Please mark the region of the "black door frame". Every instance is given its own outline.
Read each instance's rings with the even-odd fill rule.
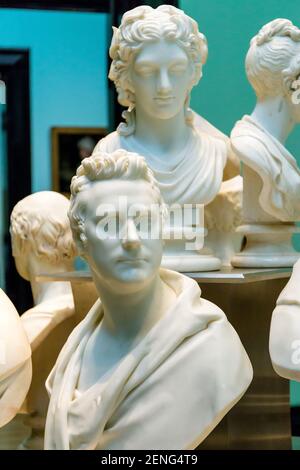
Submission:
[[[31,150],[30,127],[30,100],[29,77],[29,51],[26,49],[0,49],[0,70],[1,78],[4,82],[6,87],[6,111],[4,117],[4,124],[7,137],[7,169],[8,189],[6,205],[7,212],[5,213],[6,225],[5,229],[6,235],[5,245],[10,248],[5,261],[6,270],[5,274],[6,288],[6,292],[20,313],[30,306],[32,299],[31,292],[28,284],[17,274],[11,252],[9,234],[9,220],[11,211],[17,202],[32,192],[31,183]]]

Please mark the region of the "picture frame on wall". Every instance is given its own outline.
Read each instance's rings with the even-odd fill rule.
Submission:
[[[74,176],[78,167],[83,159],[90,156],[97,142],[107,134],[108,130],[104,128],[82,127],[52,127],[51,132],[52,162],[52,189],[68,196],[70,195],[70,185],[72,176]]]

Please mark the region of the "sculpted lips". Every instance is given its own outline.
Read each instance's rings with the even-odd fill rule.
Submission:
[[[170,101],[176,98],[173,96],[158,96],[154,98],[154,100],[159,101]]]
[[[146,261],[146,259],[141,257],[136,257],[138,258],[120,258],[116,261],[118,262],[127,263],[134,263],[142,261]]]

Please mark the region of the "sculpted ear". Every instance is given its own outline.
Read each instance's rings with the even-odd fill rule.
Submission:
[[[294,81],[292,83],[292,88],[291,99],[293,104],[299,105],[300,103],[300,75],[298,75]]]
[[[299,89],[300,81],[300,56],[296,55],[291,61],[288,67],[282,71],[282,84],[283,90],[285,95],[291,97],[295,92],[295,91]]]
[[[284,95],[290,97],[291,97],[297,88],[297,82],[298,78],[297,75],[293,74],[295,75],[283,75],[282,82],[282,86]]]

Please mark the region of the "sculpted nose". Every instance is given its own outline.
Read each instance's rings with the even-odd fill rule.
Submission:
[[[128,219],[125,229],[125,231],[124,235],[122,239],[122,245],[124,249],[130,250],[139,248],[141,244],[140,238],[137,231],[134,221],[132,219]]]
[[[160,72],[158,80],[158,93],[166,95],[170,93],[171,89],[171,84],[169,74],[167,70],[162,69]]]

